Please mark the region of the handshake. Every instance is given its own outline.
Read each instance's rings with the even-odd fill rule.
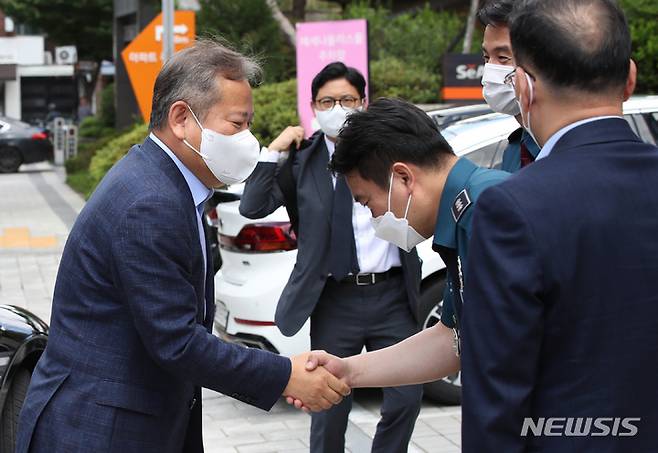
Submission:
[[[351,393],[352,378],[348,361],[331,355],[323,351],[314,351],[291,357],[292,369],[290,380],[283,393],[288,403],[307,412],[311,411],[316,412],[330,409],[334,405],[338,404]]]

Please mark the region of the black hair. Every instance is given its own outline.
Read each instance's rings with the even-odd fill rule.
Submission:
[[[396,162],[412,163],[420,167],[439,167],[446,156],[454,155],[453,150],[440,133],[436,123],[422,110],[410,103],[399,99],[381,98],[370,104],[367,110],[354,112],[348,118],[338,137],[330,168],[334,172],[345,174],[357,169],[362,178],[373,181],[382,188],[388,188],[391,166]]]
[[[631,53],[631,39],[626,19],[623,12],[614,0],[525,0],[516,5],[510,21],[510,36],[516,63],[533,75],[532,71],[554,88],[573,88],[592,93],[623,89],[628,78]]]
[[[312,101],[315,101],[319,91],[324,85],[330,81],[340,79],[346,79],[357,91],[362,99],[366,98],[366,94],[365,90],[366,86],[366,82],[364,76],[355,68],[346,66],[343,62],[333,62],[324,67],[314,78],[311,85],[312,95]]]
[[[489,0],[478,12],[478,18],[481,24],[486,27],[490,25],[495,27],[502,26],[508,26],[509,20],[514,8],[515,3],[517,3],[517,0]]]

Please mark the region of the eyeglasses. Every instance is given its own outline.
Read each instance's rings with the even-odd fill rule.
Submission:
[[[352,109],[360,105],[362,101],[361,99],[350,96],[344,96],[339,99],[337,99],[330,97],[325,97],[315,101],[316,105],[318,109],[323,111],[330,110],[335,107],[337,102],[342,108],[347,109]]]
[[[503,80],[504,84],[511,86],[513,88],[515,87],[516,71],[519,66],[515,66],[510,73],[507,74]],[[534,81],[536,81],[536,78],[529,72],[523,68],[525,73]]]
[[[515,87],[515,83],[516,71],[517,67],[514,67],[511,72],[507,74],[503,80],[504,84],[512,87],[513,88]]]

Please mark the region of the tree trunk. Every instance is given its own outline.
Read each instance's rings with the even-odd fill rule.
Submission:
[[[463,49],[462,53],[466,54],[470,53],[472,45],[473,34],[475,25],[475,21],[478,9],[479,4],[479,0],[471,0],[470,9],[467,21],[466,30],[464,38],[464,42]]]
[[[276,0],[265,0],[270,9],[273,17],[288,40],[293,47],[296,47],[296,32],[294,27],[286,16],[282,12]]]
[[[293,0],[292,15],[296,21],[304,21],[305,19],[305,12],[307,1],[308,0]]]

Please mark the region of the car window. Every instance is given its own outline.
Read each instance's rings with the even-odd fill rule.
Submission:
[[[633,118],[637,127],[638,132],[638,136],[645,142],[651,144],[655,144],[656,142],[652,133],[644,118],[641,114],[634,114]]]
[[[652,113],[647,113],[643,115],[643,117],[655,141],[658,142],[658,112],[654,112]]]
[[[497,142],[490,144],[469,153],[464,156],[470,160],[478,166],[487,168],[491,168],[495,161],[497,151],[501,144],[501,142]]]
[[[631,128],[639,138],[639,135],[637,127],[633,118],[632,119],[632,115],[624,115],[624,119],[627,121]]]

